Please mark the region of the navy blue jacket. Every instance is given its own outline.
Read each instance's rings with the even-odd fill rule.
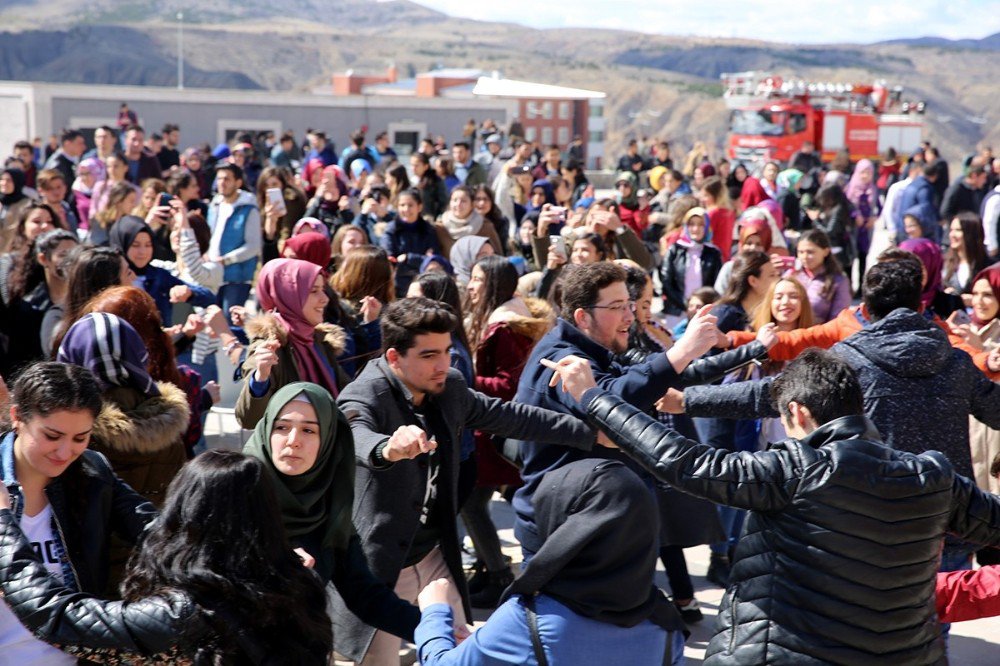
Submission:
[[[571,396],[563,391],[561,385],[554,388],[548,387],[553,372],[540,364],[542,358],[557,361],[570,354],[589,359],[598,386],[622,397],[627,402],[644,411],[651,409],[656,401],[671,387],[679,384],[679,377],[664,353],[654,354],[649,361],[626,367],[615,362],[611,351],[589,338],[566,320],[559,318],[555,326],[535,346],[522,374],[515,398],[515,402],[536,406],[586,419],[588,415]],[[545,473],[574,461],[589,458],[616,459],[636,470],[635,464],[627,456],[616,449],[594,446],[594,440],[551,445],[528,440],[521,442],[523,486],[514,494],[513,505],[516,514],[514,528],[515,536],[527,552],[535,553],[540,546],[534,523],[533,495]]]
[[[405,262],[397,264],[395,278],[397,295],[404,296],[410,283],[418,273],[421,265],[429,250],[439,254],[440,248],[435,230],[426,220],[419,218],[414,223],[407,223],[397,219],[387,225],[379,243],[391,258],[405,253],[407,257]]]

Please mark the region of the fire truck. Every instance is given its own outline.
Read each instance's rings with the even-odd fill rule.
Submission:
[[[783,79],[768,72],[722,73],[725,101],[731,112],[727,151],[729,158],[750,162],[771,160],[785,162],[809,140],[824,161],[830,161],[841,149],[848,148],[852,161],[876,158],[891,147],[905,153],[919,145],[922,137],[924,102],[903,101],[901,87],[888,88],[884,81],[868,84],[822,83]]]

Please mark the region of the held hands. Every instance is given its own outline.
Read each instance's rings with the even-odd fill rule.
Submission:
[[[190,288],[185,285],[176,285],[169,290],[169,301],[172,303],[186,302],[193,294]]]
[[[310,569],[314,568],[315,564],[315,558],[302,548],[296,548],[292,550],[300,559],[305,567]]]
[[[213,404],[217,404],[221,397],[221,390],[219,384],[214,381],[208,381],[201,389],[211,396]]]
[[[1000,346],[990,353],[987,359],[987,366],[990,371],[994,373],[1000,372]]]
[[[205,328],[205,325],[202,317],[196,314],[190,314],[181,329],[181,333],[187,337],[192,338]]]
[[[413,425],[404,425],[397,429],[388,441],[381,454],[386,461],[392,463],[405,459],[412,459],[424,453],[434,451],[437,447],[437,442],[432,439],[428,439],[427,435],[420,427]]]
[[[448,598],[451,587],[451,582],[445,578],[440,578],[430,582],[419,594],[417,601],[421,611],[434,604],[449,604]]]
[[[693,360],[701,356],[720,342],[720,332],[716,326],[717,318],[710,313],[713,307],[711,304],[702,307],[691,319],[684,334],[677,343],[667,354],[678,373]],[[678,363],[681,367],[677,367]]]
[[[561,380],[563,385],[563,391],[568,392],[578,403],[585,391],[596,386],[596,382],[589,362],[579,357],[570,355],[563,358],[557,363],[548,359],[541,359],[541,364],[553,370],[554,373],[548,385],[554,388]]]
[[[775,323],[771,322],[761,327],[757,334],[756,339],[759,342],[768,350],[769,350],[778,342],[777,327]]]
[[[683,392],[676,389],[670,388],[664,396],[655,403],[656,410],[663,413],[674,414],[680,414],[684,413],[684,397]]]
[[[269,340],[256,347],[251,358],[252,365],[254,368],[254,374],[257,381],[262,382],[268,381],[270,376],[271,370],[278,362],[277,350],[281,344],[276,340]]]
[[[246,308],[243,306],[231,306],[229,310],[230,315],[233,326],[242,326],[246,320]]]

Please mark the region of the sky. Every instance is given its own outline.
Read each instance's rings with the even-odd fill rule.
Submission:
[[[624,29],[666,35],[724,37],[795,43],[867,43],[891,39],[927,36],[937,36],[952,39],[981,38],[1000,31],[1000,0],[743,0],[714,0],[710,3],[672,0],[566,0],[545,2],[537,0],[413,0],[419,4],[456,16],[481,20],[519,23],[535,28],[577,27]]]

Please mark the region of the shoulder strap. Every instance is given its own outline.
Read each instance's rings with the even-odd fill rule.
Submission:
[[[534,606],[535,602],[533,595],[527,595],[524,598],[527,620],[533,649],[538,666],[548,666],[547,658],[544,651],[539,632],[537,622],[537,617]]]

